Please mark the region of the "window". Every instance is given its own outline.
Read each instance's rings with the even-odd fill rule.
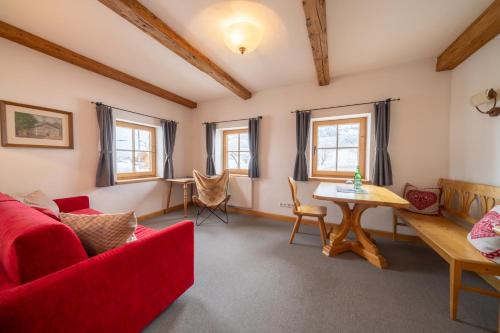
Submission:
[[[249,159],[250,161],[249,144],[248,129],[236,129],[232,130],[223,130],[223,159],[224,169],[228,169],[231,173],[246,174],[248,171]]]
[[[359,165],[361,174],[365,177],[366,163],[366,129],[367,117],[361,117],[357,118],[317,121],[313,122],[312,155],[312,177],[352,177],[357,166]]]
[[[154,127],[147,126],[121,121],[116,121],[116,137],[115,141],[116,153],[116,167],[118,180],[151,177],[156,176],[156,132]]]

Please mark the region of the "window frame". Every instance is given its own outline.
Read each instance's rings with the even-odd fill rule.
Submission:
[[[365,114],[360,114],[356,115],[352,115],[337,117],[313,119],[311,126],[311,150],[310,154],[311,168],[311,177],[315,178],[333,178],[348,179],[353,177],[355,171],[325,171],[317,170],[317,157],[318,127],[328,125],[333,125],[359,123],[360,125],[358,152],[358,161],[360,169],[360,172],[365,180],[368,179],[366,172],[368,167],[369,137],[369,129],[368,127],[370,123],[369,115]],[[337,141],[337,155],[338,153],[338,139]]]
[[[239,128],[237,129],[228,129],[222,130],[222,139],[223,143],[222,147],[223,163],[223,169],[229,171],[230,173],[243,175],[248,174],[248,168],[240,169],[232,169],[228,168],[227,153],[230,152],[236,152],[240,153],[243,152],[247,152],[246,150],[241,151],[240,146],[240,141],[238,136],[238,150],[232,150],[228,151],[227,146],[227,139],[228,135],[234,134],[238,134],[247,133],[248,135],[249,129],[247,128]],[[250,151],[248,148],[248,153]]]
[[[115,132],[117,127],[121,127],[128,128],[132,129],[132,150],[122,149],[116,149],[116,137],[115,139],[114,146],[115,154],[119,151],[132,151],[133,161],[132,166],[135,171],[135,151],[143,152],[147,152],[151,153],[151,162],[152,170],[144,172],[138,172],[118,173],[117,161],[116,157],[115,159],[116,177],[118,181],[123,180],[130,180],[157,177],[157,161],[156,150],[157,146],[156,137],[156,127],[152,126],[144,125],[135,123],[123,120],[116,120],[115,125]],[[135,149],[135,130],[141,130],[150,132],[151,150],[145,151]]]

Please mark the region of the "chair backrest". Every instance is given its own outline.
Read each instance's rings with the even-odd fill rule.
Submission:
[[[221,176],[213,177],[208,177],[201,173],[196,170],[193,170],[193,175],[195,182],[198,195],[198,199],[207,205],[218,203],[223,200],[226,199],[227,195],[229,178],[229,171],[225,169]]]
[[[296,211],[300,209],[301,204],[298,198],[298,196],[297,185],[295,181],[292,177],[288,177],[288,181],[290,186],[292,198],[293,199],[294,207]]]
[[[493,186],[446,179],[439,179],[439,185],[442,190],[442,211],[446,214],[466,221],[472,224],[476,223],[478,220],[496,205],[500,204],[500,187]],[[474,217],[471,207],[475,201],[477,204],[477,213]]]

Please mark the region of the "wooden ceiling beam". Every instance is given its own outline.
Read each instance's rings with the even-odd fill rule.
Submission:
[[[452,70],[473,54],[484,45],[497,36],[500,32],[500,0],[496,0],[456,39],[438,58],[436,66],[436,71],[441,71]]]
[[[98,0],[103,4],[169,49],[188,62],[200,70],[204,72],[237,95],[244,99],[248,99],[252,96],[251,92],[233,78],[227,73],[214,63],[207,57],[174,31],[165,23],[157,17],[150,11],[136,0]]]
[[[42,38],[20,29],[0,20],[0,36],[9,40],[72,64],[136,88],[163,98],[172,102],[191,108],[197,108],[197,103],[187,99],[149,83],[141,80],[89,58],[72,51]]]
[[[326,7],[325,0],[303,0],[303,6],[306,19],[306,23],[314,60],[318,82],[320,86],[329,85],[330,80],[328,53],[327,32]]]

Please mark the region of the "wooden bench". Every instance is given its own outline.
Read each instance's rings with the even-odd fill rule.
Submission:
[[[483,256],[468,242],[467,237],[469,230],[454,221],[459,221],[467,225],[472,225],[477,221],[496,204],[500,204],[500,187],[465,182],[445,179],[439,179],[439,185],[442,190],[442,202],[441,206],[442,216],[431,216],[414,213],[398,209],[394,209],[393,228],[393,237],[396,238],[398,225],[408,225],[414,229],[420,238],[442,257],[450,266],[450,318],[456,320],[459,292],[462,290],[499,298],[500,292],[462,285],[462,271],[471,271],[485,276],[500,275],[500,265],[490,261]],[[403,220],[407,224],[402,224],[398,220]],[[473,214],[476,209],[478,214]]]

